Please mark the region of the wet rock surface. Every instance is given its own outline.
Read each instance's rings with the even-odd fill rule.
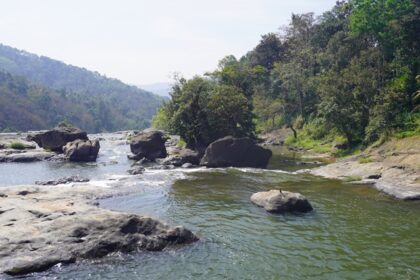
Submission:
[[[130,253],[145,250],[158,251],[172,245],[189,243],[199,240],[192,232],[182,227],[171,227],[152,218],[138,215],[115,212],[96,207],[90,201],[98,191],[98,186],[86,184],[79,184],[73,187],[67,186],[33,186],[5,188],[0,199],[0,273],[5,273],[11,275],[19,275],[46,270],[59,263],[64,264],[74,262],[79,259],[100,258],[114,252]]]
[[[78,162],[85,162],[96,161],[99,151],[100,147],[99,140],[95,139],[96,140],[76,140],[68,143],[63,147],[63,151],[66,158],[71,161]]]
[[[170,156],[166,158],[162,161],[162,164],[169,165],[173,165],[177,167],[179,167],[187,163],[189,163],[192,165],[199,165],[201,157],[200,153],[191,149],[174,147],[175,148],[171,148],[170,152]]]
[[[203,157],[201,160],[200,164],[209,167],[243,167],[266,168],[267,165],[272,155],[271,150],[266,149],[257,145],[252,139],[244,137],[245,138],[236,138],[228,136],[211,143],[207,148]]]
[[[142,174],[145,170],[145,168],[141,166],[137,165],[136,165],[132,167],[127,171],[127,172],[132,175],[137,175]]]
[[[266,192],[260,192],[254,193],[251,197],[251,201],[258,206],[263,207],[266,211],[274,213],[297,212],[305,213],[314,210],[309,202],[304,196],[299,193],[295,193],[287,191],[275,190],[271,190]]]
[[[7,150],[4,150],[0,151],[0,162],[32,162],[46,160],[51,158],[55,156],[55,154],[51,152],[42,151],[38,150],[30,151],[25,151]]]
[[[84,140],[88,140],[87,133],[77,128],[71,127],[56,127],[54,129],[32,135],[28,135],[27,140],[29,141],[33,141],[37,143],[39,147],[53,151],[62,153],[62,147],[68,143],[78,139]]]
[[[44,181],[36,181],[35,184],[38,185],[57,185],[61,184],[74,183],[89,182],[89,179],[80,177],[78,176],[68,176],[70,177],[65,177],[54,180]]]

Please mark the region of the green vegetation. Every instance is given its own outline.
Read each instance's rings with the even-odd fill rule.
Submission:
[[[372,156],[362,156],[364,157],[360,157],[358,160],[358,162],[362,164],[367,163],[369,163],[375,161],[370,157]]]
[[[216,78],[212,79],[205,79],[201,77],[195,77],[191,80],[179,79],[173,88],[171,101],[165,104],[159,111],[153,122],[156,127],[165,128],[172,132],[181,136],[183,140],[189,148],[197,148],[204,147],[213,141],[227,135],[239,136],[248,136],[253,137],[254,125],[252,121],[252,114],[250,108],[251,102],[246,96],[241,88],[230,83],[229,80],[223,81],[217,81]],[[225,70],[226,65],[221,63],[220,72],[211,75],[223,75]]]
[[[9,47],[0,44],[0,131],[10,127],[11,131],[34,129],[32,130],[49,128],[63,120],[67,120],[77,126],[90,132],[109,131],[128,129],[142,129],[150,126],[152,117],[156,112],[163,100],[159,97],[133,86],[127,85],[118,80],[105,77],[96,72],[92,72],[82,68],[76,67],[45,57],[32,54]]]
[[[25,147],[23,143],[19,142],[13,142],[8,146],[13,149],[21,150],[25,149]]]
[[[239,60],[232,56],[224,57],[216,71],[207,74],[206,78],[196,77],[189,81],[184,81],[174,88],[171,101],[162,108],[155,120],[155,125],[168,128],[179,133],[190,145],[197,137],[205,143],[216,137],[227,135],[252,135],[256,132],[264,132],[283,127],[291,128],[293,134],[285,143],[321,152],[330,152],[333,143],[346,143],[347,151],[335,151],[341,155],[353,152],[394,135],[400,138],[420,134],[420,78],[419,74],[420,60],[419,32],[420,28],[420,3],[414,0],[351,0],[337,2],[334,7],[317,18],[311,13],[293,15],[289,25],[282,28],[279,34],[271,33],[263,35],[259,44]],[[219,88],[220,94],[216,94],[215,88]]]
[[[358,176],[347,176],[342,180],[345,182],[352,182],[361,181],[362,179],[362,177]]]

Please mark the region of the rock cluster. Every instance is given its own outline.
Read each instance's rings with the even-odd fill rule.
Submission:
[[[258,206],[263,207],[266,211],[275,213],[294,212],[301,212],[305,213],[314,210],[309,202],[304,196],[299,193],[295,193],[287,191],[275,190],[270,190],[270,191],[254,193],[251,197],[251,201]]]
[[[61,152],[64,145],[75,140],[79,139],[84,140],[88,140],[87,133],[77,128],[71,127],[57,127],[53,129],[33,135],[28,135],[27,140],[36,142],[39,147],[56,152]]]
[[[185,164],[189,163],[192,165],[199,165],[201,157],[200,153],[196,151],[186,148],[173,148],[171,152],[171,155],[163,161],[162,160],[162,164],[168,165],[172,165],[176,167],[179,167],[184,165]]]
[[[70,177],[65,177],[54,180],[44,181],[36,181],[35,184],[38,185],[56,185],[61,184],[74,183],[79,182],[77,183],[84,182],[89,182],[89,179],[80,177],[78,176],[68,176]]]

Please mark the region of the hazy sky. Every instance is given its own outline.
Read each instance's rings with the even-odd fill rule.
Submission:
[[[0,0],[0,43],[63,61],[70,64],[87,68],[132,84],[142,84],[166,81],[170,81],[173,72],[178,72],[187,77],[214,69],[220,59],[229,54],[239,57],[254,47],[258,42],[262,34],[277,31],[278,27],[287,24],[292,13],[314,12],[318,14],[331,8],[336,0],[171,0],[22,0]]]

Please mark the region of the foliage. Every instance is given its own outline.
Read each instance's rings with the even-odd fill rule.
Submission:
[[[197,76],[189,80],[179,79],[172,89],[172,98],[170,102],[161,107],[158,114],[155,118],[157,125],[159,121],[164,123],[172,133],[179,134],[186,143],[187,147],[194,148],[204,147],[215,140],[228,135],[239,136],[253,136],[253,129],[252,118],[250,121],[249,103],[242,90],[234,85],[227,85]]]
[[[1,96],[2,100],[0,113],[3,117],[0,121],[0,130],[9,127],[14,130],[45,129],[63,120],[67,120],[90,132],[111,131],[126,129],[140,129],[150,126],[152,117],[156,112],[162,101],[161,98],[136,87],[127,85],[118,80],[105,77],[96,72],[73,66],[45,57],[32,54],[9,47],[0,44],[0,72],[5,72],[0,79]],[[11,119],[9,114],[20,117]]]
[[[347,151],[338,150],[337,154],[345,155],[391,136],[404,137],[418,134],[418,116],[420,105],[420,78],[419,74],[420,60],[419,32],[420,28],[420,2],[415,0],[351,0],[337,2],[333,8],[316,18],[313,13],[293,14],[289,24],[281,28],[279,33],[263,35],[258,45],[244,56],[238,59],[231,55],[221,59],[218,69],[206,75],[211,79],[199,79],[208,86],[187,94],[187,86],[194,81],[183,81],[173,95],[169,106],[164,109],[166,119],[178,132],[182,126],[188,144],[192,142],[189,138],[196,134],[207,142],[213,137],[229,134],[238,135],[252,135],[256,128],[258,132],[265,132],[282,127],[288,127],[294,132],[285,143],[319,151],[331,151],[332,143],[338,139],[348,143],[350,147]]]
[[[14,149],[21,150],[25,149],[25,147],[23,143],[19,142],[13,142],[10,144],[10,148]]]

